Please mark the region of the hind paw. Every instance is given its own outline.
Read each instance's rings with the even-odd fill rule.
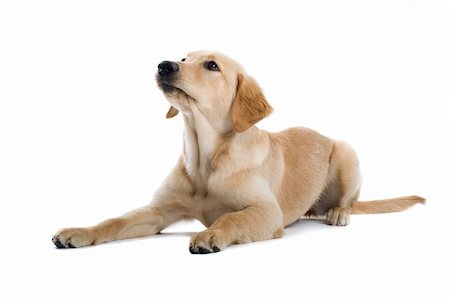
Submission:
[[[350,216],[350,209],[348,208],[344,208],[336,207],[329,210],[328,211],[326,215],[326,220],[328,224],[335,226],[344,226],[349,224]]]

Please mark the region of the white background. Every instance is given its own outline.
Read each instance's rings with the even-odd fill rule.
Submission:
[[[1,298],[398,298],[448,298],[449,294],[449,56],[448,4],[444,2],[310,2],[275,4],[244,3],[221,4],[192,3],[98,2],[15,2],[1,3],[1,205],[0,210]],[[329,227],[318,221],[301,221],[288,228],[283,239],[233,247],[214,255],[192,255],[187,251],[190,233],[203,229],[199,223],[180,224],[155,237],[73,250],[56,250],[50,238],[60,227],[89,225],[146,204],[181,152],[182,124],[180,116],[167,121],[164,117],[169,106],[154,82],[156,67],[161,60],[180,60],[187,52],[204,48],[222,51],[240,61],[261,84],[275,112],[258,126],[273,131],[298,125],[311,127],[326,135],[351,142],[359,154],[364,178],[362,200],[417,194],[428,198],[427,204],[398,214],[354,216],[350,225],[344,228]]]

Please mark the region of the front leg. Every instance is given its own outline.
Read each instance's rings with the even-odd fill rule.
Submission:
[[[284,231],[281,211],[277,203],[255,203],[239,211],[225,214],[220,217],[207,229],[199,233],[194,234],[191,239],[190,246],[190,252],[194,254],[200,253],[200,254],[216,252],[220,251],[232,244],[243,243],[266,240],[274,238],[278,238],[282,236]]]
[[[99,244],[116,240],[120,240],[132,238],[144,237],[156,234],[169,225],[179,220],[182,216],[183,212],[181,208],[175,204],[168,203],[168,204],[151,205],[140,208],[123,215],[119,217],[106,220],[94,226],[81,228],[68,228],[62,229],[55,234],[52,239],[53,243],[59,248],[74,248]]]
[[[82,228],[66,228],[57,232],[52,239],[53,243],[59,248],[73,248],[98,244],[112,241],[149,236],[157,233],[169,225],[183,218],[186,214],[186,208],[185,204],[192,192],[189,182],[186,177],[184,169],[180,161],[168,177],[165,182],[155,194],[152,204],[143,207],[130,212],[119,217],[106,220],[94,226]]]

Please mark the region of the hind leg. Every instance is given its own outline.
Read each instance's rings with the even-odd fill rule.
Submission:
[[[330,160],[330,167],[327,187],[321,196],[317,204],[314,208],[313,212],[319,215],[325,215],[327,223],[331,225],[342,226],[349,224],[352,203],[358,199],[360,189],[362,181],[359,168],[359,162],[355,151],[347,144],[336,140]]]
[[[358,199],[360,189],[362,181],[359,166],[359,162],[355,151],[347,143],[336,141],[330,162],[331,174],[335,176],[333,181],[338,185],[337,192],[337,196],[333,206],[329,208],[326,214],[326,221],[331,225],[343,226],[348,224],[351,212],[352,203]]]
[[[336,226],[345,226],[349,224],[350,218],[351,209],[348,207],[345,208],[341,207],[335,207],[330,209],[329,209],[326,215],[326,220],[328,224]]]

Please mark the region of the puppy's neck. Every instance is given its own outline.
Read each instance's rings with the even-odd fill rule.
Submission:
[[[183,114],[185,126],[184,139],[184,148],[183,152],[187,173],[195,183],[196,181],[197,188],[202,188],[206,182],[211,170],[211,161],[213,157],[216,146],[221,137],[219,133],[215,131],[206,118],[197,110],[193,110]]]
[[[241,133],[236,134],[234,130],[229,129],[225,132],[218,131],[195,106],[187,111],[182,112],[185,125],[183,155],[186,170],[188,175],[194,184],[196,193],[206,195],[208,192],[208,181],[212,172],[215,172],[224,162],[223,158],[233,154],[233,160],[245,160],[245,163],[237,163],[227,164],[227,168],[229,173],[241,171],[240,165],[246,165],[246,167],[256,165],[260,165],[267,155],[267,151],[261,151],[261,148],[265,149],[270,148],[266,145],[269,141],[267,135],[254,126]],[[233,152],[239,153],[235,156]]]

